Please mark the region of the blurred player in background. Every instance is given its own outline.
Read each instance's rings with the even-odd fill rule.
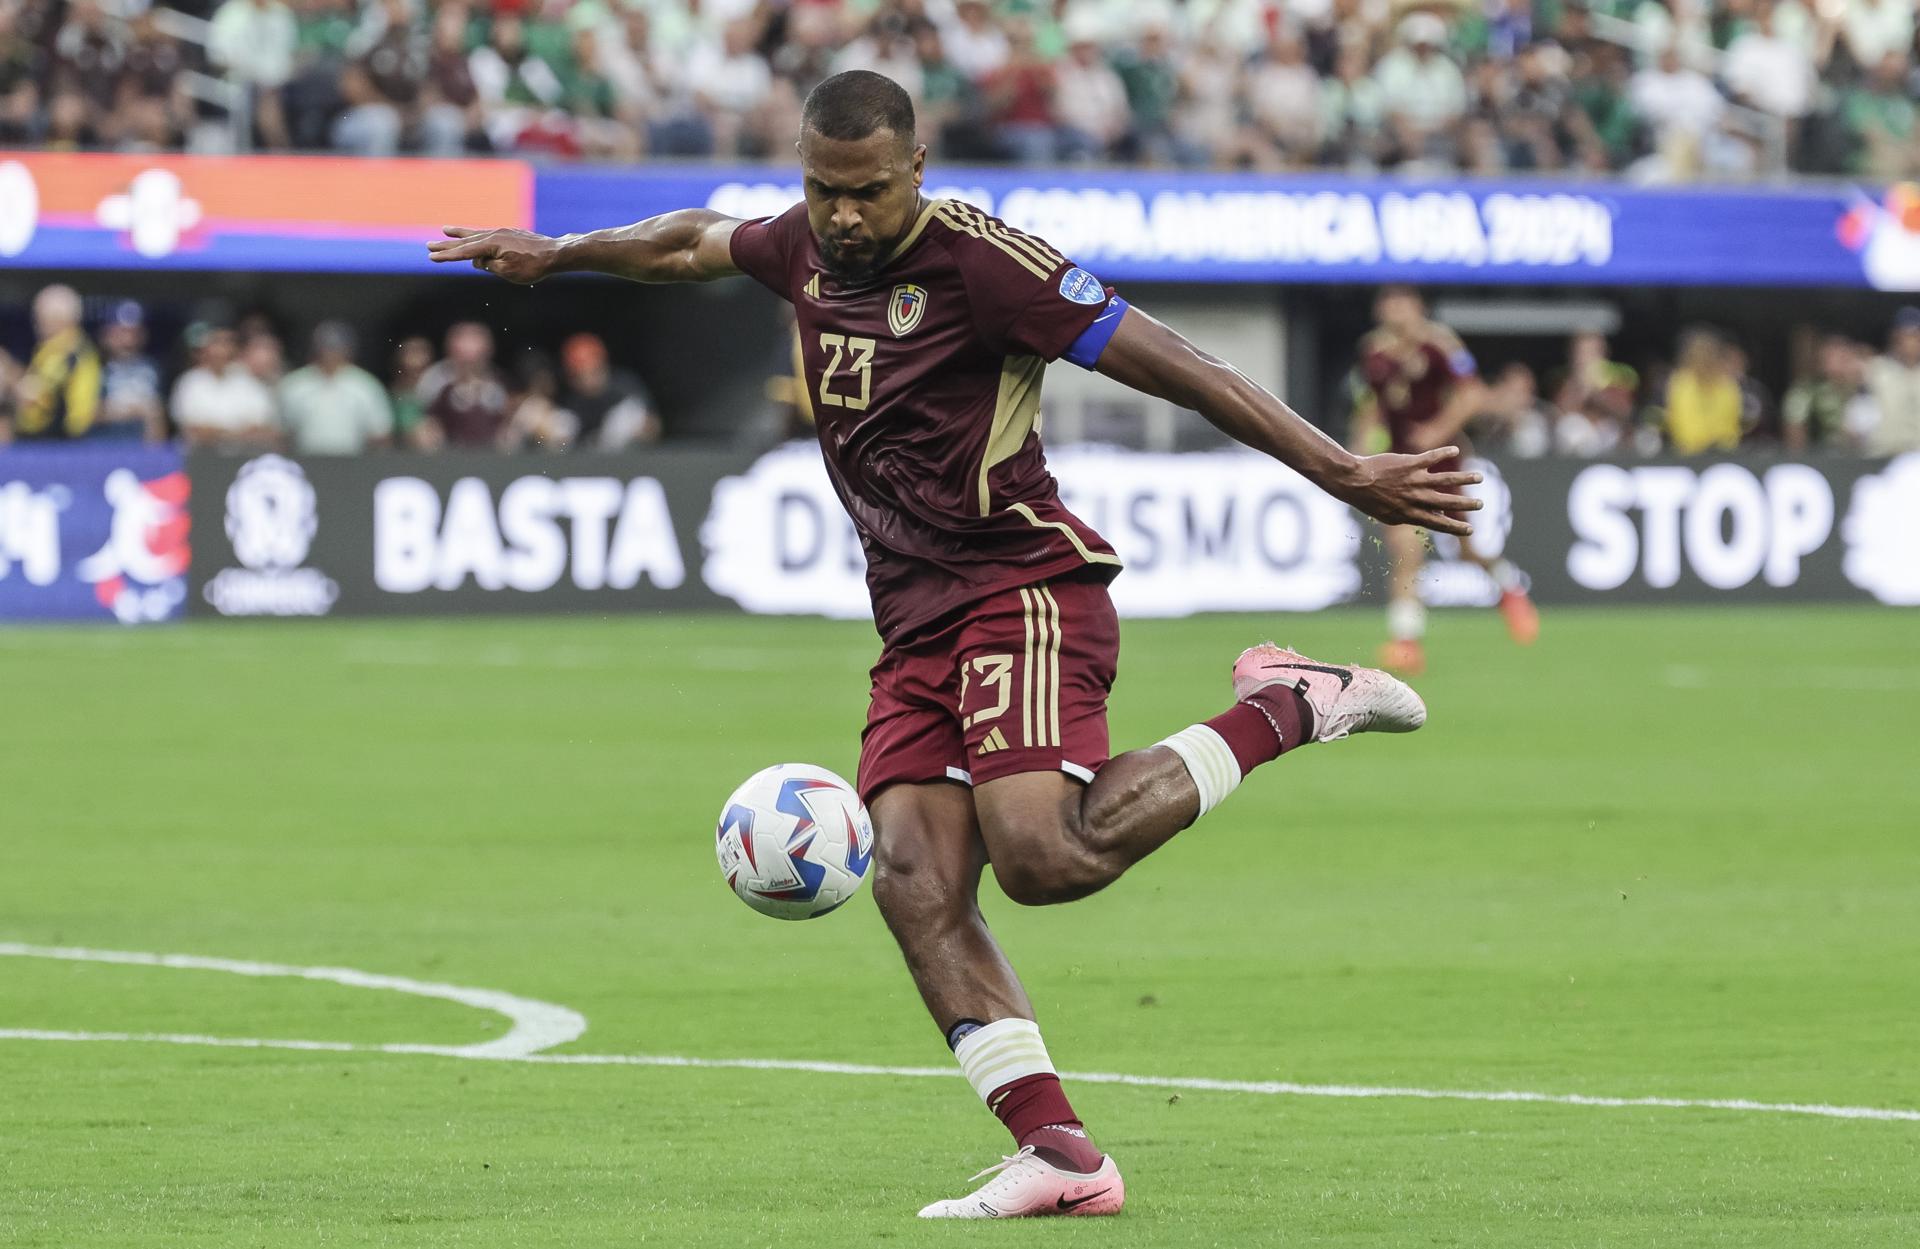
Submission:
[[[1487,406],[1488,392],[1471,354],[1453,331],[1429,318],[1421,295],[1409,285],[1382,286],[1375,302],[1376,328],[1360,341],[1351,447],[1362,455],[1379,449],[1383,424],[1388,450],[1403,454],[1420,454],[1442,447],[1468,448],[1465,425]],[[1417,528],[1396,525],[1385,532],[1391,571],[1387,617],[1389,641],[1382,652],[1383,666],[1406,675],[1423,671],[1426,610],[1415,585],[1426,557],[1427,537]],[[1500,591],[1499,608],[1515,641],[1525,645],[1537,639],[1540,621],[1516,567],[1503,557],[1483,555],[1468,538],[1459,540],[1461,557],[1485,569]],[[1450,472],[1463,467],[1459,452],[1443,462]]]
[[[1110,757],[1105,708],[1118,661],[1118,623],[1107,589],[1121,562],[1103,538],[1064,506],[1041,453],[1037,424],[1045,363],[1063,358],[1201,415],[1371,516],[1465,536],[1476,475],[1450,467],[1457,450],[1440,446],[1420,455],[1353,456],[1236,370],[1135,308],[1049,246],[965,203],[922,196],[925,158],[906,91],[882,75],[852,69],[827,79],[806,99],[799,148],[806,200],[780,215],[744,222],[701,207],[661,215],[635,225],[554,239],[519,230],[448,229],[430,253],[522,283],[584,269],[650,282],[706,281],[745,273],[795,307],[802,373],[829,475],[860,536],[882,652],[875,666],[857,783],[876,825],[874,896],[925,1002],[970,1082],[1018,1145],[978,1191],[922,1209],[928,1219],[1115,1214],[1126,1191],[1115,1163],[1094,1144],[1063,1090],[1023,987],[983,920],[976,895],[987,862],[1010,899],[1033,905],[1070,901],[1100,890],[1225,798],[1250,771],[1301,745],[1368,731],[1410,732],[1425,720],[1425,707],[1408,687],[1376,670],[1311,661],[1270,644],[1248,649],[1231,668],[1232,706],[1149,746]]]

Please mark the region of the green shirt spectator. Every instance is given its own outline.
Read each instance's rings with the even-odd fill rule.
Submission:
[[[1117,58],[1115,64],[1126,90],[1128,101],[1137,126],[1144,131],[1165,130],[1170,124],[1179,89],[1178,72],[1166,55],[1154,55],[1154,46],[1143,42],[1142,49],[1126,51]],[[1158,34],[1160,50],[1164,51],[1164,34],[1150,31],[1149,39]]]
[[[1852,172],[1871,176],[1897,178],[1914,173],[1915,104],[1905,91],[1907,57],[1890,52],[1872,71],[1868,78],[1845,95],[1840,116],[1853,143]]]
[[[1849,408],[1858,394],[1858,388],[1846,386],[1825,377],[1801,381],[1790,388],[1783,401],[1782,418],[1785,439],[1790,449],[1798,450],[1810,445],[1833,446],[1842,440]]]
[[[302,65],[345,59],[348,44],[355,30],[356,22],[350,8],[339,0],[314,0],[296,11],[295,60]]]

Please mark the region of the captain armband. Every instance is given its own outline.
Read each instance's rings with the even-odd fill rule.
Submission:
[[[1118,328],[1129,306],[1124,298],[1116,294],[1109,297],[1101,313],[1063,353],[1062,358],[1088,370],[1094,369],[1102,353]]]

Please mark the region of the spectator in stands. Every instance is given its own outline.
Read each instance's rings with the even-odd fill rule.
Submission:
[[[293,451],[305,455],[351,455],[389,446],[394,426],[388,396],[375,378],[352,362],[355,343],[352,331],[342,322],[328,321],[317,326],[312,336],[312,363],[289,374],[279,385],[280,419]]]
[[[1023,19],[1008,22],[1006,30],[1007,59],[981,81],[981,88],[989,110],[998,145],[1007,158],[1028,165],[1044,164],[1054,159],[1058,145],[1055,105],[1057,77],[1053,66],[1041,56],[1035,44],[1033,25]]]
[[[518,12],[504,11],[496,13],[490,24],[485,42],[468,57],[470,74],[487,117],[486,127],[493,146],[502,151],[537,150],[552,144],[554,136],[540,125],[545,114],[559,107],[565,89],[551,65],[532,51],[527,38],[527,26]]]
[[[1112,155],[1129,132],[1131,121],[1125,85],[1102,51],[1098,38],[1099,21],[1085,11],[1071,15],[1067,26],[1068,52],[1057,73],[1057,111],[1060,123],[1060,155],[1066,159],[1105,160]]]
[[[392,157],[400,151],[403,122],[399,111],[379,90],[364,64],[355,62],[344,66],[339,78],[340,97],[345,107],[334,119],[329,131],[331,146],[337,150],[361,157]]]
[[[401,341],[394,351],[389,375],[388,396],[393,416],[395,440],[407,446],[425,447],[424,404],[420,394],[421,382],[434,362],[432,343],[424,337],[412,336]]]
[[[1857,448],[1859,435],[1854,428],[1860,417],[1860,402],[1865,392],[1862,364],[1853,343],[1838,334],[1826,336],[1819,344],[1815,373],[1796,382],[1788,391],[1782,403],[1783,439],[1788,450],[1802,452],[1816,446],[1826,449]]]
[[[270,391],[277,387],[285,372],[285,356],[281,341],[268,324],[265,315],[256,313],[244,319],[239,328],[241,346],[240,357],[242,365]]]
[[[940,24],[939,35],[947,59],[972,82],[981,83],[1002,68],[1012,53],[1006,32],[995,21],[986,0],[959,0],[951,9],[952,18]]]
[[[1695,176],[1706,162],[1705,150],[1724,113],[1726,102],[1706,75],[1683,63],[1677,40],[1663,50],[1656,66],[1641,69],[1632,79],[1628,98],[1639,115],[1653,129],[1656,154],[1640,172],[1651,180],[1684,180]]]
[[[1911,58],[1900,52],[1889,52],[1872,65],[1870,74],[1845,95],[1841,116],[1853,149],[1852,166],[1855,173],[1884,178],[1901,178],[1920,170],[1920,160],[1916,159],[1916,107],[1905,86]]]
[[[990,156],[981,138],[984,127],[983,106],[973,81],[947,57],[939,28],[927,20],[914,23],[912,38],[923,93],[916,106],[923,141],[928,142],[936,155],[953,159],[983,159]]]
[[[39,81],[44,54],[41,48],[21,30],[21,9],[12,2],[0,2],[0,143],[21,145],[36,136],[40,101]]]
[[[1777,27],[1776,0],[1757,0],[1753,13],[1753,23],[1729,43],[1722,73],[1735,98],[1748,106],[1787,120],[1798,120],[1810,111],[1817,82],[1815,66],[1809,48],[1781,34]]]
[[[1115,152],[1132,124],[1127,108],[1127,87],[1100,50],[1097,20],[1088,12],[1078,12],[1068,18],[1068,53],[1056,75],[1056,112],[1060,118],[1060,151],[1061,159],[1103,161]]]
[[[1573,104],[1569,58],[1565,50],[1548,38],[1525,46],[1514,62],[1515,88],[1506,108],[1498,115],[1509,168],[1522,169],[1560,169],[1566,164],[1566,157],[1587,134],[1586,116]]]
[[[1913,52],[1916,31],[1912,0],[1849,0],[1842,8],[1844,16],[1840,29],[1842,40],[1855,64],[1864,69],[1878,67],[1890,54],[1905,58]]]
[[[66,6],[65,16],[52,42],[51,84],[56,92],[72,92],[86,99],[91,117],[101,117],[113,104],[114,90],[127,52],[125,27],[110,21],[99,0],[74,0]]]
[[[558,403],[559,384],[550,354],[538,347],[523,350],[509,375],[508,417],[496,442],[499,449],[514,451],[532,449],[553,452],[568,450],[573,446],[578,424],[574,415]]]
[[[161,31],[150,9],[131,18],[125,54],[113,86],[113,107],[105,126],[113,143],[123,150],[169,150],[180,146],[183,133],[193,118],[192,103],[185,90],[184,72],[189,68],[186,52],[178,40]]]
[[[1318,155],[1324,122],[1320,78],[1307,62],[1305,42],[1290,23],[1277,24],[1262,52],[1252,61],[1246,77],[1247,108],[1249,119],[1246,138],[1248,161],[1257,168],[1280,169],[1310,165]]]
[[[653,52],[651,15],[646,8],[634,5],[617,8],[615,16],[601,25],[596,46],[596,70],[607,79],[615,93],[617,114],[640,135],[645,135],[649,122],[661,112],[667,92],[652,63]],[[453,44],[457,48],[464,36],[459,22],[453,25]],[[436,18],[436,39],[441,20]]]
[[[419,390],[423,413],[421,445],[425,447],[488,448],[498,446],[508,429],[508,393],[493,363],[494,342],[491,330],[479,321],[455,323],[446,334],[446,357],[422,374]]]
[[[1606,337],[1598,332],[1575,333],[1569,340],[1567,371],[1553,398],[1560,415],[1555,425],[1553,443],[1558,453],[1590,456],[1609,452],[1628,440],[1632,431],[1634,401],[1640,380],[1634,369],[1610,359]]]
[[[347,48],[381,98],[404,114],[414,109],[430,57],[430,38],[414,0],[377,0],[364,6],[361,20]]]
[[[297,68],[316,63],[329,63],[336,66],[346,59],[357,29],[354,0],[300,0],[295,12],[296,33],[295,58]],[[458,5],[448,5],[446,11],[464,14]]]
[[[1538,458],[1552,450],[1553,416],[1538,398],[1537,377],[1526,364],[1515,362],[1502,367],[1487,390],[1485,409],[1477,419],[1472,430],[1476,446],[1488,449],[1503,448],[1507,454],[1522,458]]]
[[[41,149],[52,151],[78,151],[98,146],[100,137],[87,98],[77,90],[59,90],[51,94],[48,104],[45,131],[40,142]]]
[[[756,40],[777,39],[777,46],[765,58],[772,72],[775,90],[790,90],[796,103],[835,70],[835,60],[848,41],[849,25],[844,24],[838,5],[831,3],[803,3],[788,6],[783,24],[774,17],[755,27]]]
[[[1174,127],[1177,142],[1206,155],[1209,160],[1221,164],[1230,159],[1232,145],[1238,133],[1240,98],[1243,70],[1242,60],[1209,30],[1202,32],[1181,59],[1180,102],[1176,105]]]
[[[1595,43],[1576,64],[1572,82],[1573,97],[1586,121],[1586,140],[1580,148],[1581,167],[1595,172],[1624,168],[1638,150],[1641,123],[1630,101],[1632,73],[1627,53],[1615,45]]]
[[[233,329],[196,325],[188,330],[187,343],[196,363],[175,382],[170,405],[173,422],[190,447],[242,452],[277,445],[277,425],[273,395],[268,386],[239,360],[239,342]]]
[[[1459,67],[1445,52],[1447,30],[1445,22],[1434,14],[1422,11],[1409,14],[1398,27],[1398,46],[1384,56],[1374,70],[1401,162],[1417,163],[1450,161],[1455,150],[1455,128],[1467,107],[1466,83]]]
[[[425,155],[447,157],[460,156],[483,140],[484,120],[477,89],[471,75],[465,47],[466,13],[461,5],[451,4],[438,8],[433,15],[431,42],[418,103],[419,148]]]
[[[213,17],[208,36],[208,56],[215,65],[225,69],[230,80],[248,89],[254,108],[254,119],[263,139],[269,147],[285,147],[290,144],[279,90],[292,78],[300,31],[291,10],[278,0],[225,0]]]
[[[576,423],[572,445],[583,449],[616,450],[633,444],[657,441],[661,426],[653,410],[652,400],[638,378],[626,370],[611,368],[604,342],[592,333],[578,333],[567,339],[562,348],[563,383],[556,401],[560,407],[573,414]]]
[[[758,138],[753,116],[768,100],[773,83],[770,67],[755,48],[761,32],[759,23],[754,18],[741,18],[728,24],[717,42],[710,40],[697,45],[688,65],[687,76],[712,137],[714,154],[731,157],[742,154],[743,142]]]
[[[145,354],[146,338],[145,316],[139,304],[129,300],[116,305],[99,331],[104,358],[101,410],[97,432],[102,435],[129,437],[157,443],[165,438],[165,411],[161,375],[157,364]]]
[[[1906,306],[1897,313],[1889,339],[1887,353],[1875,359],[1869,367],[1868,384],[1878,416],[1864,438],[1867,453],[1878,456],[1887,456],[1920,450],[1920,307]]]
[[[299,0],[295,12],[296,36],[292,75],[279,94],[291,144],[300,149],[327,147],[331,122],[342,105],[339,78],[356,31],[353,0]]]
[[[1764,386],[1751,372],[1749,354],[1741,344],[1729,341],[1724,347],[1729,375],[1738,389],[1741,401],[1740,430],[1742,442],[1772,434],[1774,429],[1772,422],[1774,413],[1772,397]]]
[[[1737,447],[1741,436],[1742,394],[1731,373],[1729,353],[1725,344],[1711,331],[1694,330],[1683,339],[1679,362],[1666,387],[1666,426],[1671,449],[1686,456],[1713,450],[1731,450]]]
[[[834,59],[831,67],[834,73],[857,68],[882,74],[901,84],[918,105],[925,99],[925,85],[921,59],[916,50],[913,30],[903,13],[883,9],[863,33],[850,42]]]
[[[1133,47],[1122,50],[1116,59],[1116,68],[1126,89],[1131,129],[1125,143],[1125,155],[1137,161],[1156,165],[1197,163],[1200,155],[1176,141],[1173,131],[1173,116],[1180,89],[1178,66],[1173,56],[1170,30],[1158,15],[1147,18]]]
[[[82,300],[68,285],[53,285],[43,288],[33,300],[32,317],[36,346],[26,365],[13,384],[15,398],[6,433],[17,440],[77,439],[86,436],[94,426],[100,402],[101,368],[98,354],[81,327]]]
[[[1346,37],[1340,41],[1333,61],[1333,75],[1322,84],[1322,112],[1321,127],[1326,163],[1343,164],[1356,169],[1372,169],[1378,161],[1386,116],[1386,101],[1379,83],[1371,74],[1370,52],[1364,37]]]
[[[643,150],[635,127],[622,118],[620,96],[612,80],[601,71],[600,33],[597,28],[582,21],[572,35],[572,71],[564,77],[562,105],[575,121],[581,152],[597,159],[633,162]]]

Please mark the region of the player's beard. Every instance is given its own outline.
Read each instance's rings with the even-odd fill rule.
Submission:
[[[821,238],[818,242],[823,265],[828,274],[843,286],[856,286],[871,280],[877,272],[882,251],[876,247],[869,253],[849,255],[835,240]]]

